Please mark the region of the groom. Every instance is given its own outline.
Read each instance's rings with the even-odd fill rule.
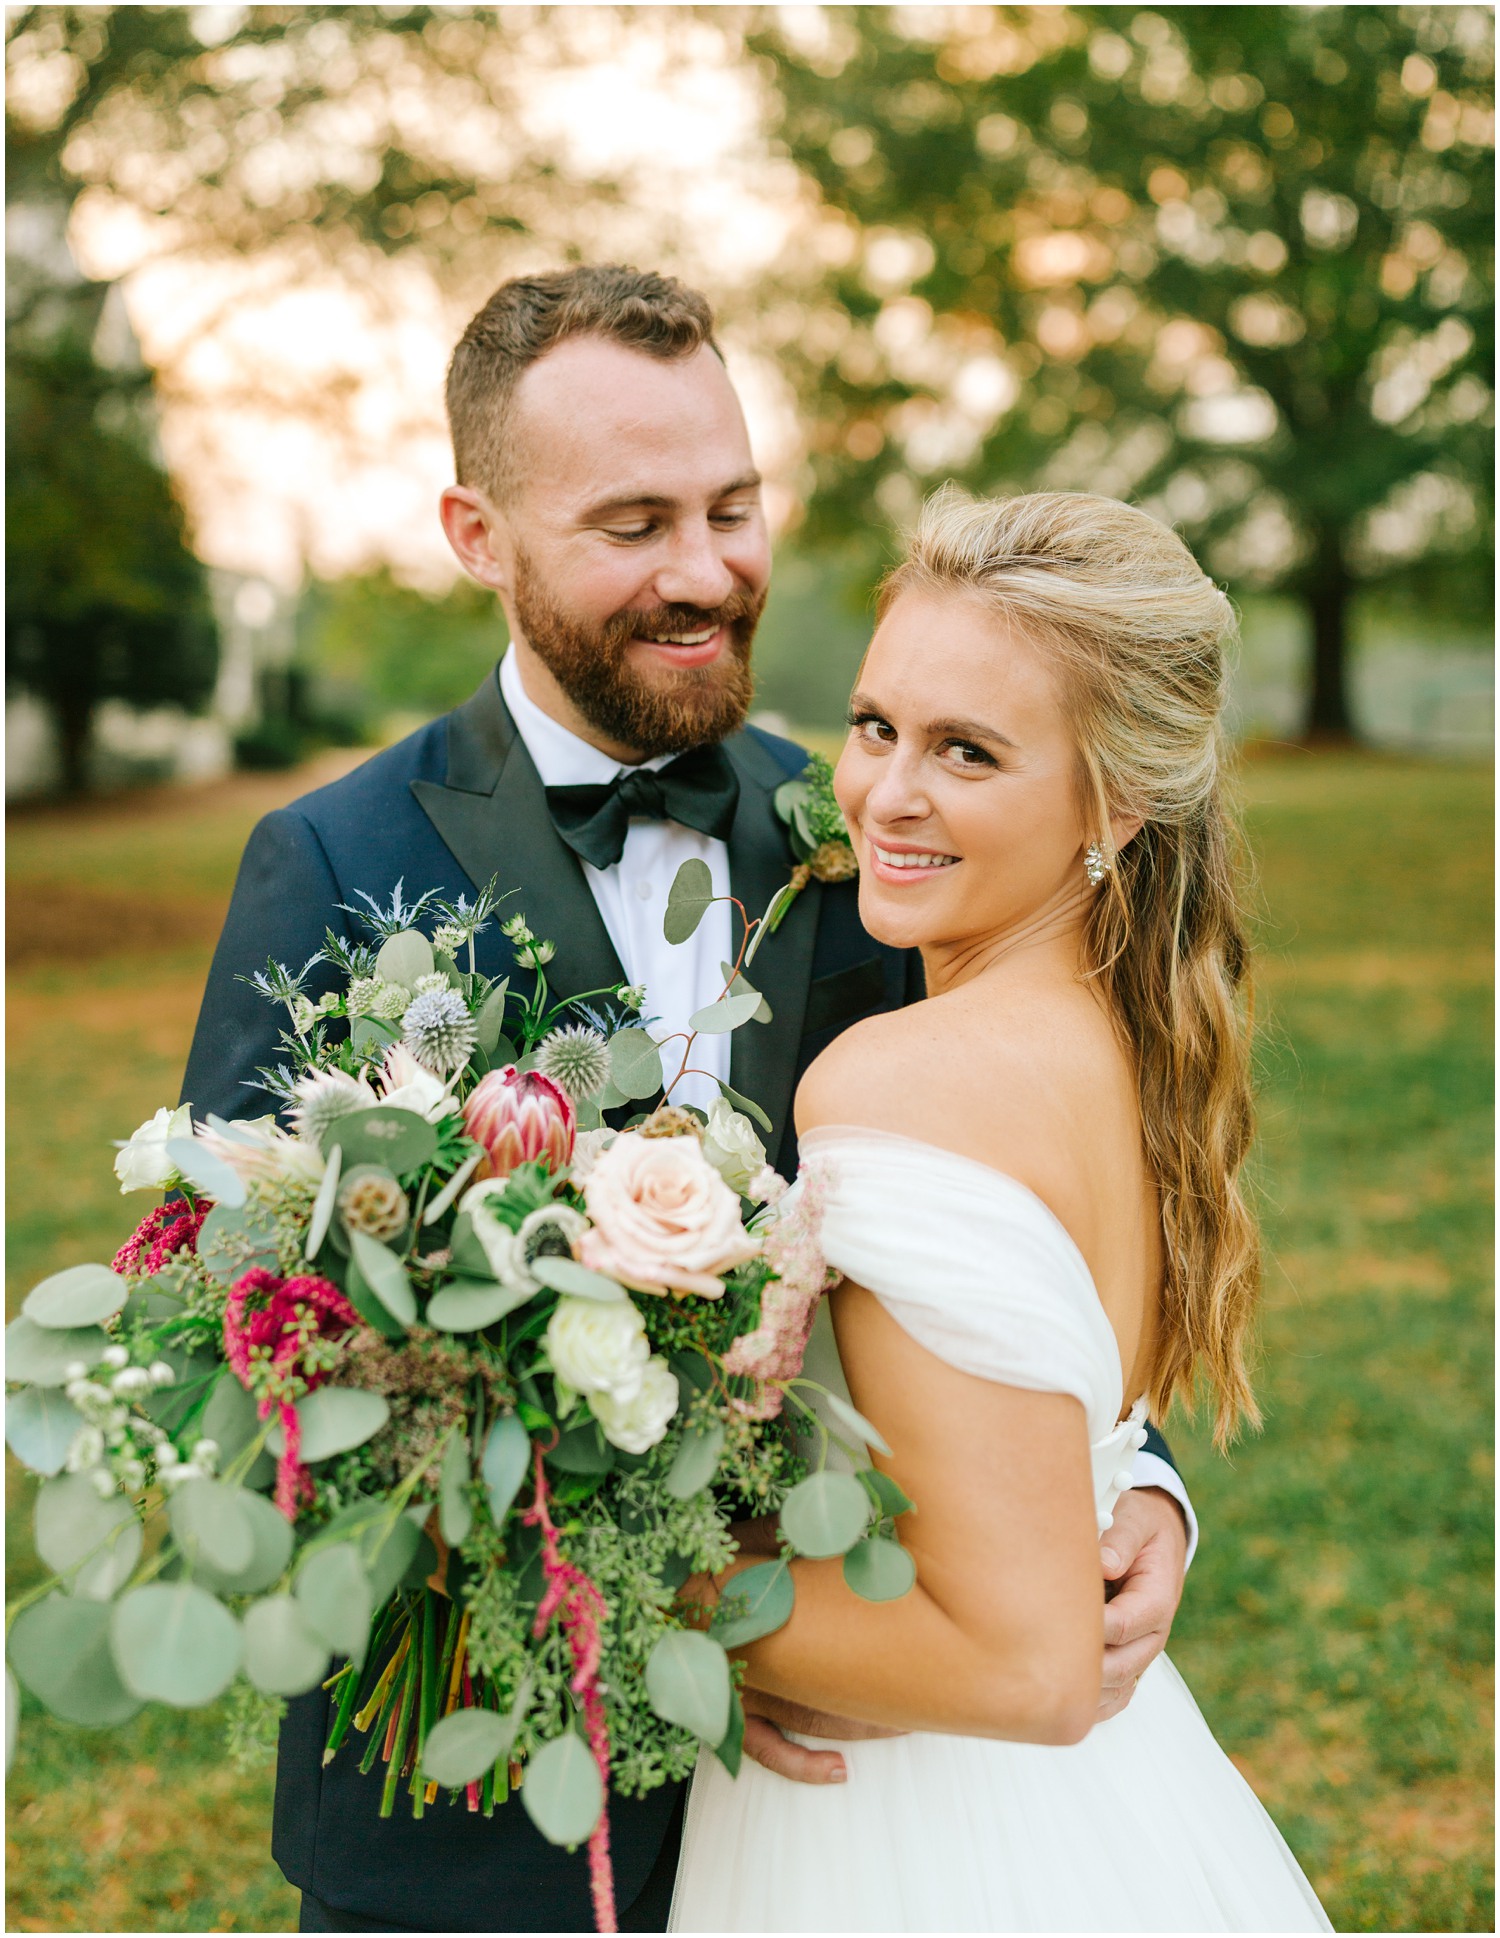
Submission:
[[[750,645],[771,572],[760,487],[737,398],[719,356],[705,299],[667,278],[616,267],[584,267],[504,284],[468,326],[451,362],[447,399],[459,481],[442,494],[443,528],[464,569],[501,599],[512,647],[470,700],[341,780],[264,819],[251,835],[214,960],[183,1087],[197,1114],[257,1115],[269,1106],[254,1073],[277,1060],[277,1012],[239,981],[273,957],[295,969],[321,948],[325,928],[360,935],[341,905],[396,889],[470,895],[495,874],[536,935],[556,943],[548,980],[559,994],[641,983],[659,1035],[717,996],[731,948],[730,908],[718,902],[689,945],[669,947],[661,934],[666,892],[680,863],[696,856],[753,917],[788,877],[793,861],[771,796],[805,765],[802,749],[743,724],[751,698]],[[324,1767],[327,1697],[317,1690],[291,1704],[280,1741],[272,1851],[288,1879],[302,1890],[302,1930],[585,1930],[591,1924],[585,1858],[547,1845],[521,1809],[380,1819],[379,1786],[346,1751]],[[785,1174],[796,1167],[791,1097],[803,1067],[849,1023],[922,996],[920,962],[874,944],[859,927],[856,885],[810,883],[755,960],[772,1021],[694,1045],[703,1104],[721,1077],[762,1103],[776,1127],[771,1158]],[[1159,1441],[1143,1455],[1103,1548],[1104,1576],[1118,1588],[1106,1611],[1105,1717],[1124,1707],[1141,1672],[1165,1644],[1185,1570],[1186,1497]],[[622,1930],[663,1931],[670,1902],[684,1786],[610,1804],[611,1838]],[[788,1741],[781,1727],[838,1738],[863,1732],[765,1699],[747,1726],[746,1751],[782,1775],[808,1782],[842,1781],[842,1758]],[[478,941],[481,970],[518,974],[494,927]]]

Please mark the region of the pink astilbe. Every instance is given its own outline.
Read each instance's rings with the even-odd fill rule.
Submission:
[[[359,1322],[355,1309],[332,1282],[310,1274],[284,1280],[257,1266],[236,1279],[225,1309],[223,1331],[226,1359],[244,1386],[257,1395],[259,1417],[264,1421],[277,1412],[285,1441],[277,1472],[276,1506],[291,1521],[312,1492],[311,1481],[300,1461],[300,1426],[294,1399],[322,1384],[327,1372],[302,1364],[308,1345],[318,1337],[337,1337]]]
[[[781,1411],[783,1396],[780,1383],[800,1375],[818,1304],[830,1280],[820,1241],[822,1211],[829,1183],[825,1168],[804,1168],[799,1189],[789,1208],[765,1231],[763,1255],[776,1274],[763,1288],[760,1321],[756,1328],[733,1341],[722,1362],[725,1373],[757,1381],[755,1396],[733,1402],[744,1417],[760,1420],[774,1418]]]
[[[195,1251],[197,1238],[212,1204],[204,1200],[195,1208],[181,1201],[165,1203],[155,1208],[142,1222],[113,1259],[112,1268],[116,1273],[146,1276],[155,1272],[172,1256],[181,1250]]]
[[[608,1814],[609,1748],[607,1724],[598,1676],[602,1650],[600,1626],[609,1613],[601,1592],[585,1573],[564,1559],[549,1511],[541,1448],[534,1452],[536,1491],[534,1505],[521,1516],[526,1523],[540,1528],[542,1568],[547,1587],[537,1612],[533,1633],[540,1638],[554,1614],[559,1612],[575,1667],[569,1687],[580,1702],[587,1739],[604,1786],[606,1801],[588,1841],[589,1867],[596,1926],[600,1933],[618,1931],[610,1855]]]

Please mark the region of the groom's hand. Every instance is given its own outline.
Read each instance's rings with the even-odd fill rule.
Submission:
[[[788,1739],[785,1730],[839,1740],[865,1740],[895,1736],[903,1732],[833,1716],[747,1688],[743,1696],[746,1718],[744,1752],[768,1770],[793,1781],[810,1784],[843,1783],[847,1778],[847,1765],[837,1751],[812,1749]]]
[[[1164,1650],[1183,1590],[1187,1547],[1186,1525],[1179,1505],[1160,1488],[1140,1488],[1125,1493],[1115,1507],[1113,1523],[1101,1538],[1101,1560],[1109,1598],[1104,1611],[1105,1643],[1100,1721],[1116,1715],[1127,1706],[1145,1669]]]

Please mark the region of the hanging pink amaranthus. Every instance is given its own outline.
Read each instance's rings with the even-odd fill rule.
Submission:
[[[277,1411],[283,1434],[283,1451],[277,1466],[276,1506],[291,1521],[312,1490],[310,1480],[300,1460],[300,1424],[293,1400],[323,1383],[327,1373],[300,1364],[310,1342],[317,1337],[335,1337],[359,1323],[355,1309],[331,1281],[312,1275],[283,1279],[258,1266],[241,1275],[232,1288],[224,1314],[224,1338],[227,1361],[246,1389],[257,1394],[259,1417],[264,1420]]]
[[[609,1746],[607,1724],[598,1676],[602,1649],[600,1625],[609,1613],[601,1592],[585,1573],[564,1559],[548,1509],[542,1450],[534,1452],[536,1493],[533,1506],[522,1515],[524,1522],[540,1528],[542,1567],[547,1586],[537,1612],[533,1634],[539,1638],[558,1610],[575,1665],[570,1687],[580,1703],[587,1738],[607,1797],[609,1784]],[[602,1933],[618,1931],[609,1845],[607,1801],[589,1838],[588,1856],[596,1929]]]
[[[182,1250],[195,1251],[197,1238],[212,1204],[204,1200],[196,1208],[178,1200],[155,1207],[113,1258],[112,1269],[119,1274],[148,1275],[158,1270],[171,1256]]]

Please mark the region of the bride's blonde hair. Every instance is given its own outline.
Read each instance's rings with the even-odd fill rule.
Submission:
[[[1175,1397],[1191,1410],[1195,1368],[1205,1373],[1212,1391],[1216,1441],[1226,1443],[1240,1418],[1259,1423],[1245,1361],[1260,1278],[1258,1234],[1238,1181],[1252,1133],[1246,942],[1238,886],[1238,843],[1221,779],[1225,641],[1233,633],[1233,610],[1178,537],[1145,513],[1104,496],[1059,492],[975,501],[949,486],[926,505],[908,555],[881,587],[880,614],[903,592],[921,590],[972,594],[1042,647],[1056,665],[1078,745],[1084,823],[1107,852],[1112,814],[1143,818],[1142,829],[1117,856],[1086,920],[1086,962],[1134,1046],[1146,1153],[1160,1196],[1166,1263],[1150,1408],[1159,1417]]]

